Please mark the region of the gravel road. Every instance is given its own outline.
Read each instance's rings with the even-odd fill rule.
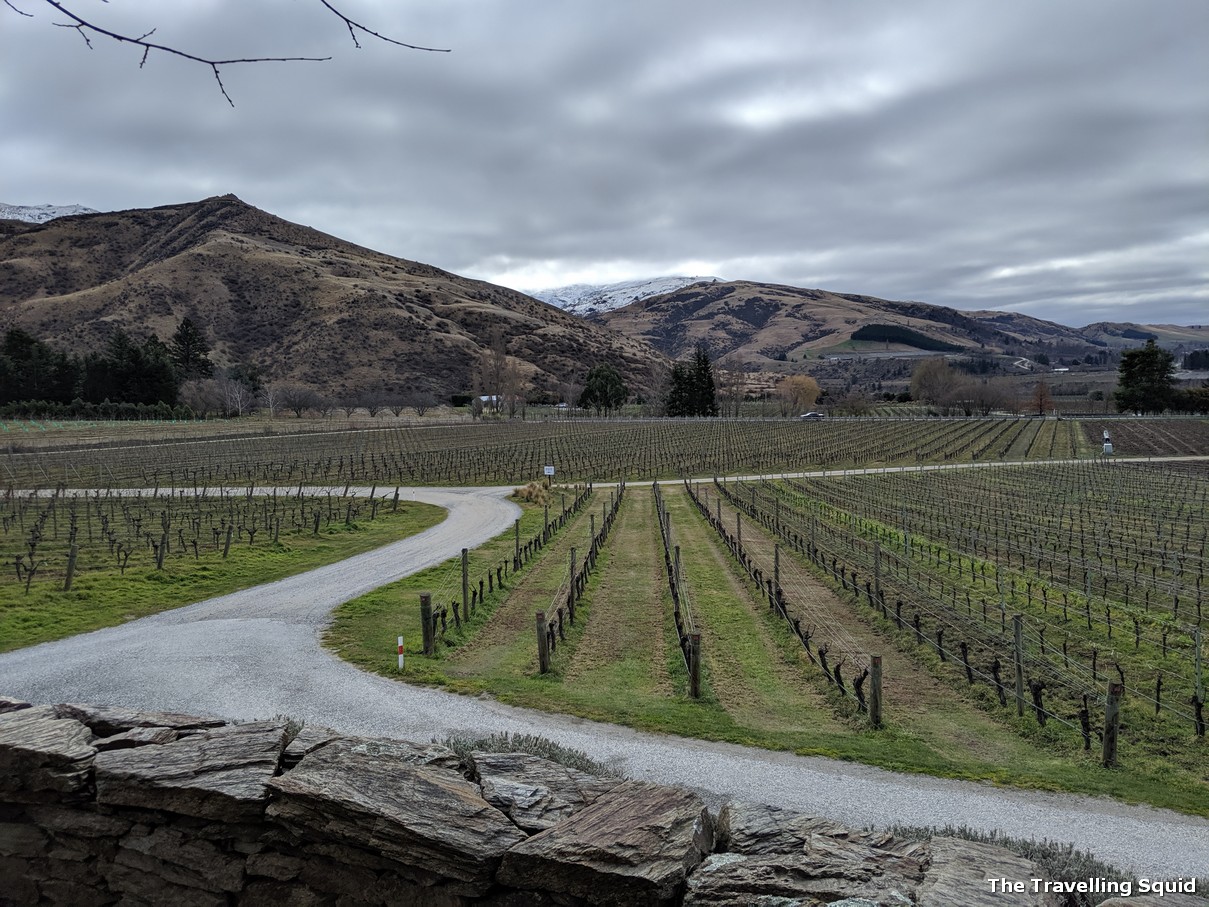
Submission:
[[[319,638],[332,608],[373,588],[442,561],[507,529],[519,513],[502,489],[408,490],[402,495],[448,508],[449,519],[422,534],[328,567],[105,630],[0,655],[0,694],[43,703],[74,701],[191,712],[249,719],[285,714],[352,733],[426,740],[452,731],[537,733],[585,751],[633,777],[696,788],[714,807],[730,796],[787,806],[853,824],[959,824],[1021,836],[1069,842],[1141,877],[1209,876],[1209,821],[1102,798],[1001,789],[990,785],[895,773],[860,765],[634,731],[616,726],[508,707],[485,698],[464,697],[398,683],[354,669],[322,649]]]

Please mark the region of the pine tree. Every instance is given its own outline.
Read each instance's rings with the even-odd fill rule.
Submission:
[[[673,366],[670,376],[669,390],[665,402],[666,415],[673,418],[694,415],[691,411],[690,394],[691,375],[688,366],[683,363],[677,362]]]
[[[213,364],[209,359],[210,348],[196,323],[189,317],[184,317],[169,344],[170,355],[180,383],[199,378],[211,377],[213,371]]]
[[[67,403],[75,396],[81,376],[81,368],[78,359],[54,350],[50,346],[19,329],[11,328],[5,334],[0,346],[0,403],[36,400]]]
[[[686,363],[678,362],[673,366],[668,394],[665,407],[668,417],[716,416],[720,413],[712,365],[704,345],[698,344],[690,361]]]
[[[1144,348],[1127,351],[1123,353],[1119,369],[1119,382],[1115,397],[1119,411],[1158,413],[1170,408],[1175,395],[1174,354],[1158,347],[1153,340],[1148,340]]]
[[[93,403],[109,402],[176,405],[178,389],[177,373],[167,346],[153,336],[140,346],[125,331],[117,330],[110,338],[103,352],[92,352],[85,357],[82,396],[85,401]]]
[[[692,396],[694,415],[716,417],[719,413],[719,406],[717,400],[717,393],[712,364],[704,345],[698,344],[695,349],[691,365],[692,381]]]

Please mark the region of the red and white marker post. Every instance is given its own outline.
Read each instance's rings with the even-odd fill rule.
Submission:
[[[398,665],[398,670],[403,671],[405,666],[404,643],[404,637],[399,635],[397,639]]]

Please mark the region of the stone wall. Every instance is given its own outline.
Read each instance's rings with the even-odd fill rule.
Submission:
[[[988,892],[987,877],[1037,878],[1037,867],[998,848],[951,839],[911,843],[766,806],[731,802],[714,818],[690,790],[596,777],[529,755],[475,753],[465,762],[445,747],[347,736],[320,729],[294,730],[285,720],[233,723],[193,716],[76,705],[38,706],[0,698],[0,903],[19,905],[323,905],[538,905],[791,905],[1016,904],[1049,903]]]

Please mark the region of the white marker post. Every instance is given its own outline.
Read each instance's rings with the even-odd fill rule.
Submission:
[[[405,666],[404,643],[404,636],[398,636],[397,641],[398,663],[398,670],[403,671]]]

